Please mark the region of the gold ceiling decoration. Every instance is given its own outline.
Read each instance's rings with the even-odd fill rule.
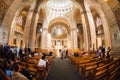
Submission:
[[[67,23],[61,22],[57,22],[53,23],[49,26],[48,31],[50,33],[51,33],[52,38],[59,39],[63,39],[67,38],[67,36],[70,32],[71,30],[69,26],[70,25],[65,24]]]
[[[65,27],[67,31],[68,35],[69,34],[71,30],[69,25],[66,24],[62,22],[55,22],[57,23],[52,23],[54,24],[49,25],[48,32],[51,33],[53,28],[57,25],[61,25]]]
[[[55,25],[52,29],[51,33],[53,38],[61,39],[66,38],[67,38],[67,34],[68,34],[67,30],[64,26],[60,25]]]

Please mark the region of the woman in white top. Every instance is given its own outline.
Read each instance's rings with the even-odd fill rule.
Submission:
[[[43,76],[45,78],[46,77],[47,65],[46,66],[47,62],[46,60],[45,62],[45,56],[42,56],[38,63],[37,67],[40,72],[41,72],[41,76]]]
[[[47,62],[45,60],[45,56],[42,56],[38,63],[39,68],[40,67],[42,67],[46,68],[46,64]]]

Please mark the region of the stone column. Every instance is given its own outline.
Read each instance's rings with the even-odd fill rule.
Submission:
[[[47,33],[47,47],[46,48],[50,49],[51,47],[51,42],[52,44],[51,39],[51,34],[49,33]]]
[[[28,46],[29,47],[33,50],[34,50],[35,46],[36,33],[37,25],[39,17],[39,15],[37,11],[36,12],[35,10],[33,15],[31,24],[30,29],[29,41]]]
[[[86,12],[87,11],[83,11],[82,13],[81,11],[82,22],[83,28],[83,32],[84,40],[83,47],[84,51],[89,51],[90,41],[90,36],[88,36],[89,34],[89,26],[87,17]]]
[[[87,13],[86,12],[89,22],[90,31],[91,39],[91,47],[89,48],[94,49],[92,48],[96,49],[96,33],[95,26],[92,14],[90,10],[88,10]]]
[[[48,29],[47,28],[43,28],[42,30],[42,34],[41,43],[41,47],[42,49],[46,49],[47,47],[47,39]]]
[[[71,28],[70,36],[71,44],[71,48],[74,49],[74,38],[73,33]],[[69,45],[69,40],[68,43]]]
[[[34,10],[30,10],[28,13],[28,15],[26,21],[25,27],[24,30],[24,37],[23,35],[25,47],[28,48],[29,46],[28,42],[29,44],[29,40],[30,28],[32,21],[32,17],[34,13]]]
[[[104,37],[105,35],[104,39],[105,37],[105,43],[107,47],[110,46],[111,48],[112,43],[111,42],[111,38],[110,33],[111,35],[110,31],[109,26],[106,19],[105,20],[105,16],[101,16],[101,19],[103,23]]]
[[[77,37],[77,29],[75,28],[73,28],[71,32],[72,34],[72,38],[73,44],[72,42],[73,49],[79,48],[78,47],[77,43],[78,45]]]
[[[72,38],[70,34],[68,34],[67,41],[66,42],[66,46],[69,48],[67,49],[72,49]]]

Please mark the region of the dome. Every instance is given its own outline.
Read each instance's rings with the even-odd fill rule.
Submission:
[[[46,3],[48,4],[46,5],[48,10],[53,12],[56,13],[60,13],[61,14],[69,12],[73,9],[73,4],[71,0],[50,0]]]
[[[67,7],[68,6],[72,4],[72,1],[70,0],[49,0],[48,3],[49,4],[54,7],[61,8]]]

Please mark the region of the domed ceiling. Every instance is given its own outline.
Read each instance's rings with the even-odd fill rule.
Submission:
[[[62,14],[70,12],[73,8],[73,4],[71,0],[50,0],[48,1],[46,6],[49,11],[56,13]]]

